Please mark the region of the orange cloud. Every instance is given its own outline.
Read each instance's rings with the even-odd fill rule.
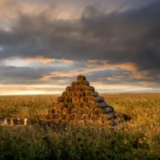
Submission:
[[[147,77],[148,72],[147,71],[139,72],[137,65],[133,63],[127,62],[129,63],[117,64],[108,64],[106,60],[100,60],[102,61],[96,60],[88,60],[86,64],[87,67],[83,68],[74,69],[72,70],[68,73],[64,72],[53,72],[48,75],[44,75],[43,78],[40,79],[40,81],[46,81],[54,77],[74,77],[78,75],[76,74],[81,74],[92,75],[92,72],[99,71],[104,71],[108,69],[115,70],[119,69],[123,69],[127,71],[131,71],[130,75],[129,75],[129,79],[134,79],[132,78],[139,79],[148,79],[148,75]],[[107,77],[111,80],[118,78],[116,77]],[[124,74],[128,74],[127,72],[124,72]],[[98,63],[99,61],[100,63],[100,64]],[[72,62],[73,64],[73,61]]]
[[[73,61],[72,60],[64,59],[53,59],[45,58],[41,56],[39,56],[35,58],[30,58],[24,59],[25,61],[34,62],[40,62],[44,63],[44,64],[53,62],[57,61],[67,63],[73,63]]]

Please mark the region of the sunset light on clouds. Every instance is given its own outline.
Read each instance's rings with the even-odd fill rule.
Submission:
[[[84,0],[17,0],[1,0],[0,3],[0,89],[0,95],[14,95],[37,94],[59,94],[80,74],[85,75],[92,85],[94,85],[98,92],[105,93],[148,92],[160,92],[160,10],[160,1],[158,0],[104,0],[92,0],[88,1]]]

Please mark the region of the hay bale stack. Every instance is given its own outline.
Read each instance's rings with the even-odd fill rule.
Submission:
[[[64,125],[70,125],[74,126],[77,125],[83,127],[85,126],[90,127],[97,127],[114,126],[120,123],[127,116],[123,116],[123,114],[119,114],[117,112],[116,113],[111,105],[110,107],[107,101],[106,103],[104,97],[100,96],[98,92],[96,92],[94,87],[90,85],[85,76],[81,75],[77,76],[77,81],[72,82],[70,86],[66,87],[66,91],[63,92],[61,96],[57,98],[57,102],[52,104],[54,105],[48,110],[48,118],[52,120],[59,124],[60,123]]]

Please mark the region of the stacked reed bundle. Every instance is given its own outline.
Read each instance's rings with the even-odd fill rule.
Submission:
[[[61,123],[64,125],[73,125],[71,126],[77,125],[83,127],[83,126],[92,127],[104,127],[109,125],[113,126],[116,125],[121,122],[124,118],[122,115],[116,113],[111,105],[110,107],[107,101],[106,103],[104,97],[100,96],[99,96],[98,92],[96,92],[94,87],[90,86],[90,83],[87,81],[85,76],[81,75],[77,76],[77,81],[72,82],[70,86],[66,87],[66,91],[63,92],[61,96],[57,98],[57,103],[54,103],[52,107],[48,110],[49,118],[56,122],[57,123]]]

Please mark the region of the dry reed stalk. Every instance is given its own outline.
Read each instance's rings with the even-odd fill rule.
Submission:
[[[85,96],[89,96],[98,97],[99,96],[98,92],[93,92],[89,90],[88,90],[86,91],[85,92]]]
[[[59,117],[59,115],[54,113],[51,113],[49,117],[51,119],[58,119]]]
[[[67,108],[71,109],[74,108],[74,104],[70,102],[68,103],[67,104]]]
[[[90,119],[95,121],[95,120],[99,119],[99,116],[95,114],[94,114],[90,116]]]
[[[64,98],[63,103],[66,104],[68,103],[68,98],[66,98],[68,97]]]
[[[81,91],[85,92],[85,91],[89,90],[89,86],[84,85],[80,85]]]
[[[64,98],[63,102],[66,104],[70,102],[72,102],[72,98],[71,98],[68,96]]]
[[[97,103],[95,102],[96,103],[92,104],[89,103],[90,108],[95,109],[97,108]]]
[[[113,107],[111,106],[107,106],[109,107],[100,108],[103,109],[104,113],[106,114],[114,111]]]
[[[84,108],[80,108],[78,111],[78,114],[84,114],[85,113],[85,109]]]
[[[92,90],[90,91],[95,92],[95,88],[93,86],[89,86],[89,90]]]
[[[104,111],[102,109],[98,108],[97,107],[94,111],[95,114],[98,115],[104,114]]]
[[[77,81],[85,81],[86,79],[86,77],[82,75],[78,75],[80,76],[77,76]]]
[[[86,124],[84,120],[79,120],[77,123],[78,126],[82,127],[86,126]]]
[[[73,115],[74,120],[80,120],[80,119],[82,115],[83,114],[76,113],[74,114]]]
[[[83,93],[85,93],[85,96],[92,96],[92,91],[88,90],[87,90]]]
[[[93,115],[94,114],[94,110],[91,108],[86,108],[86,111],[88,115]]]
[[[54,108],[59,108],[59,103],[54,103]]]
[[[101,120],[96,120],[95,122],[95,126],[100,127],[104,127],[104,122]]]
[[[104,121],[104,126],[106,127],[115,126],[115,124],[113,120],[106,120],[108,121]]]
[[[82,120],[89,120],[90,118],[88,114],[82,114],[81,119]]]
[[[72,98],[72,102],[75,103],[79,103],[80,102],[80,98],[75,96],[73,97]]]
[[[95,104],[96,100],[95,102],[95,97],[89,96],[88,98],[88,102],[92,104]]]
[[[74,91],[82,91],[80,86],[75,86],[74,89]]]
[[[72,92],[74,91],[65,91],[67,92],[67,96],[65,97],[72,97]]]
[[[84,104],[84,108],[91,108],[89,103],[87,102],[82,103]]]
[[[91,127],[95,126],[95,124],[93,120],[86,120],[86,125],[87,127]]]
[[[66,114],[61,114],[60,116],[59,114],[59,119],[62,120],[66,120]]]
[[[73,81],[71,84],[72,87],[74,88],[74,87],[79,85],[79,82],[77,81]]]
[[[115,118],[115,116],[113,112],[106,114],[101,114],[100,116],[101,120],[106,121],[106,120],[110,120],[114,118]]]
[[[57,100],[59,102],[63,102],[64,97],[63,99],[63,97],[58,97]]]
[[[94,97],[96,102],[104,102],[104,97],[100,96],[98,97]]]
[[[55,119],[53,120],[55,124],[60,124],[61,122],[61,120],[57,119]]]
[[[66,120],[69,121],[74,119],[73,114],[66,114]]]
[[[63,111],[59,108],[55,108],[55,114],[61,114],[62,112]]]
[[[79,83],[80,87],[81,85],[85,85],[89,86],[89,82],[87,81],[80,81]]]
[[[61,124],[65,126],[69,123],[68,122],[67,120],[61,120]]]
[[[81,89],[81,91],[85,92],[85,91],[89,90],[90,91],[95,92],[95,88],[92,86],[83,85],[79,85]]]
[[[99,93],[97,92],[92,92],[92,95],[90,96],[97,97],[99,96]]]
[[[100,108],[96,108],[95,110],[95,114],[106,114],[112,112],[113,112],[113,107],[109,106],[108,107]]]
[[[51,107],[48,109],[48,114],[53,113],[55,113],[55,108]]]
[[[67,95],[67,91],[65,91],[62,93],[62,97],[66,97]]]
[[[74,104],[74,107],[80,109],[80,108],[84,108],[84,104],[82,103],[78,103]]]
[[[49,119],[55,119],[54,116],[55,118],[54,113],[50,113],[52,114],[49,114]]]
[[[71,114],[79,113],[78,112],[78,108],[72,108],[71,110]]]
[[[52,105],[52,107],[55,107],[55,102],[53,102]]]
[[[108,107],[109,106],[108,102],[99,102],[101,103],[97,103],[97,107],[101,108]]]
[[[80,102],[83,103],[88,102],[88,98],[84,96],[83,96],[81,97],[80,98]]]
[[[75,97],[80,97],[84,96],[84,93],[81,91],[75,91],[73,92],[72,93],[72,97],[77,96]]]
[[[49,114],[47,115],[42,115],[42,119],[45,120],[49,120],[50,118]]]
[[[69,92],[73,90],[71,86],[67,86],[66,89],[67,92]]]
[[[62,114],[69,114],[70,113],[70,109],[69,108],[65,108],[62,110]]]
[[[77,95],[77,94],[74,90],[72,93],[72,97],[78,96]]]
[[[84,94],[82,91],[77,91],[76,94],[77,92],[77,96],[81,97],[85,95]]]
[[[62,102],[61,103],[60,101],[59,106],[58,108],[62,109],[66,107],[66,104]]]
[[[69,123],[69,125],[74,126],[78,125],[77,124],[77,121],[73,120],[70,120]]]

